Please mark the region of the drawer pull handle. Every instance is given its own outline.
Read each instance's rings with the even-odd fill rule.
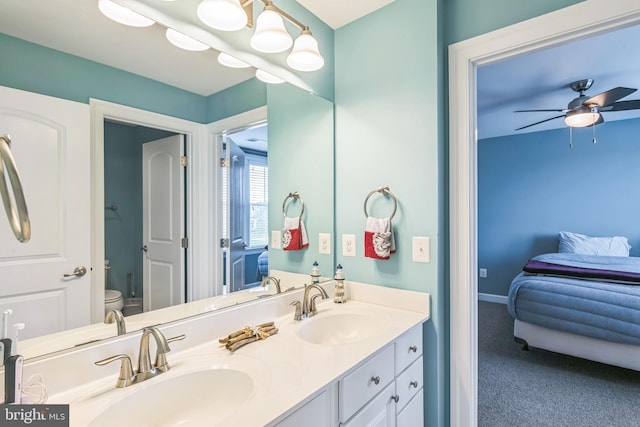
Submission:
[[[371,377],[370,381],[374,383],[376,385],[378,385],[380,381],[380,377],[378,376],[374,376],[376,377]]]
[[[399,395],[394,395],[390,398],[396,403],[398,403],[400,398]]]
[[[414,353],[418,352],[417,351],[417,346],[411,346],[410,348],[409,346],[409,350]]]
[[[416,388],[417,390],[418,386],[418,382],[417,381],[413,381],[408,384],[412,387]]]

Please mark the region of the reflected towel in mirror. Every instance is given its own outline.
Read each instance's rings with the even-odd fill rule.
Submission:
[[[282,235],[282,244],[283,250],[300,250],[308,247],[309,244],[306,229],[304,223],[300,217],[285,217]]]

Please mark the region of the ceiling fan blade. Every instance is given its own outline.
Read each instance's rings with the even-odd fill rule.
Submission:
[[[603,92],[588,99],[583,102],[583,105],[590,105],[595,104],[601,107],[609,106],[618,100],[636,91],[637,89],[621,87],[617,87],[610,90]]]
[[[601,109],[601,111],[622,111],[629,110],[640,109],[640,100],[630,100],[628,101],[622,101],[616,102],[612,104],[605,109]]]
[[[515,131],[520,130],[536,125],[552,120],[559,118],[564,117],[564,113],[563,115],[560,115],[553,117],[540,121],[515,129],[517,130]]]
[[[532,109],[528,110],[516,110],[513,112],[566,112],[569,110],[563,109]]]

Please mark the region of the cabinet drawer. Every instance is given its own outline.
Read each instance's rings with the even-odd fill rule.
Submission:
[[[394,377],[394,345],[389,345],[382,350],[342,379],[340,382],[339,394],[341,403],[340,408],[340,421],[344,422],[359,410],[363,405],[377,394],[393,381]]]
[[[396,410],[399,414],[402,410],[413,397],[416,394],[423,388],[423,358],[421,356],[415,361],[401,374],[396,378],[396,393],[399,397]]]
[[[422,342],[422,323],[414,327],[398,338],[395,345],[396,349],[395,366],[396,370],[394,371],[398,374],[411,364],[415,360],[422,355],[423,351]]]

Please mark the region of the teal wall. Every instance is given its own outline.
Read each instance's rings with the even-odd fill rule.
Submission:
[[[605,122],[596,128],[597,144],[592,143],[592,129],[574,129],[573,148],[569,148],[569,128],[479,140],[478,148],[478,267],[488,269],[488,278],[479,278],[479,292],[506,296],[512,279],[520,272],[528,259],[541,253],[558,252],[558,231],[570,231],[595,236],[624,236],[629,238],[632,256],[640,256],[640,232],[637,215],[640,210],[640,187],[629,184],[640,182],[640,169],[636,166],[640,155],[640,119]]]

